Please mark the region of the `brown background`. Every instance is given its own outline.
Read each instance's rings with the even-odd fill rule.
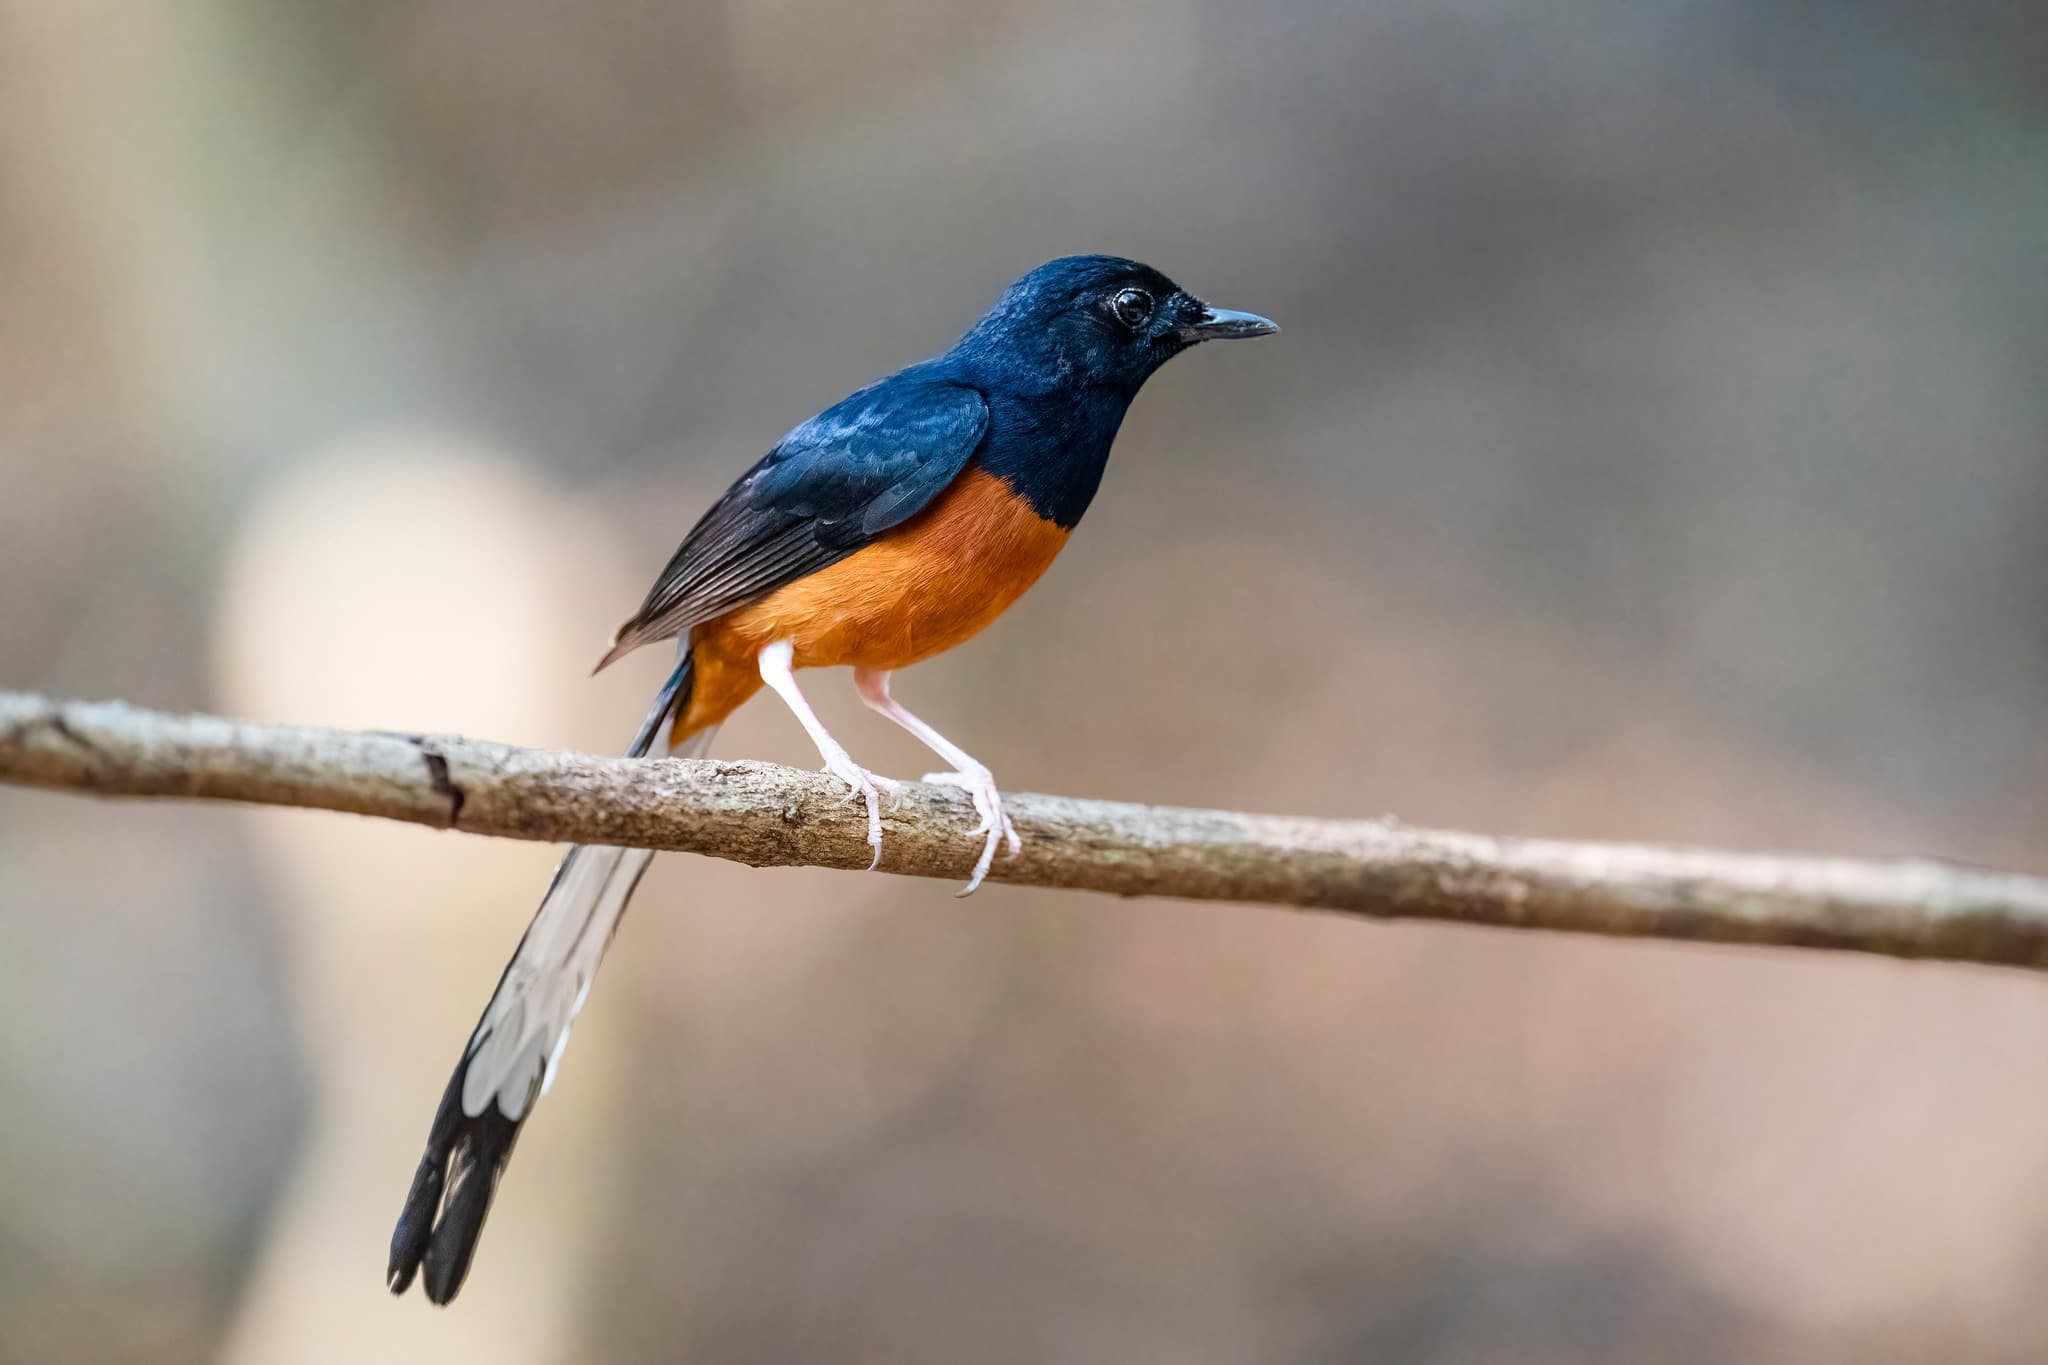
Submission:
[[[1020,788],[1541,833],[1952,857],[2048,873],[2048,387],[2048,33],[2039,4],[1161,1],[938,7],[783,0],[313,4],[9,0],[0,6],[0,685],[234,713],[614,748],[630,733],[660,661],[583,672],[697,511],[786,427],[870,377],[939,349],[1018,271],[1074,250],[1142,256],[1219,302],[1276,316],[1283,337],[1179,360],[1139,400],[1088,523],[1048,579],[983,640],[902,679],[900,694]],[[1617,945],[1032,893],[660,860],[510,1176],[469,1290],[452,1314],[383,1295],[383,1245],[445,1073],[544,881],[551,853],[309,814],[109,806],[0,792],[0,1358],[8,1361],[1769,1362],[2040,1361],[2048,1339],[2048,989],[2022,975],[1783,954]],[[914,776],[924,756],[821,674],[812,690],[858,756]],[[724,752],[812,762],[790,718],[763,703],[726,731]]]

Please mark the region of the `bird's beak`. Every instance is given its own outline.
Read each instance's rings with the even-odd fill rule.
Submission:
[[[1218,308],[1198,304],[1192,318],[1180,328],[1180,336],[1191,343],[1212,339],[1247,339],[1275,334],[1281,329],[1267,318],[1252,313]]]

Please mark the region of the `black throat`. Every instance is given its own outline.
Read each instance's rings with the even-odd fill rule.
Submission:
[[[1009,484],[1042,517],[1070,530],[1077,525],[1099,486],[1109,453],[1132,396],[1120,390],[1093,387],[1026,396],[987,392],[991,421],[980,459],[983,467]]]

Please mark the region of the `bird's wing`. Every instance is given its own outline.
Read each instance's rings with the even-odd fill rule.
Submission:
[[[683,541],[635,615],[620,628],[600,668],[642,644],[671,637],[842,559],[922,510],[963,469],[983,441],[990,413],[980,392],[949,382],[895,377],[865,388],[796,428],[721,497]]]

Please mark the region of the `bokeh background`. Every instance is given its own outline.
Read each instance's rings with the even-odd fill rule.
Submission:
[[[1944,857],[2048,871],[2048,26],[2039,3],[1489,0],[920,3],[5,0],[0,6],[0,686],[274,718],[614,748],[630,734],[662,661],[585,670],[700,508],[788,426],[869,378],[939,349],[1023,268],[1075,250],[1141,256],[1218,302],[1276,316],[1284,336],[1176,361],[1137,403],[1088,524],[1049,577],[988,636],[904,678],[899,692],[1019,789],[1415,821],[1495,832]],[[383,1293],[384,1244],[444,1077],[543,884],[554,852],[307,813],[117,805],[0,791],[0,1358],[9,1361],[1766,1362],[2041,1361],[2048,1346],[2048,988],[2019,974],[1798,954],[1619,944],[1050,894],[660,859],[508,1180],[466,1296],[451,1313]],[[820,710],[876,768],[915,775],[925,757],[819,674]],[[757,703],[724,732],[723,752],[814,763],[788,716]]]

